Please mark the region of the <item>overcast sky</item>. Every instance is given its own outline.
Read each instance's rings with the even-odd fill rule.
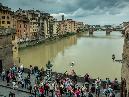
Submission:
[[[64,14],[65,16],[65,18],[71,18],[80,21],[82,21],[89,24],[102,24],[100,25],[107,24],[119,24],[123,22],[124,21],[129,21],[129,0],[0,0],[1,3],[11,8],[13,9],[11,10],[15,10],[19,8],[26,9],[36,9],[51,13],[55,18],[60,19],[61,15]]]

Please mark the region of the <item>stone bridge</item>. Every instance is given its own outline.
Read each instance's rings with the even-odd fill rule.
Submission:
[[[124,35],[125,31],[122,27],[120,28],[107,27],[103,27],[99,26],[101,27],[89,26],[88,29],[89,35],[94,35],[92,34],[96,31],[106,31],[106,35],[111,35],[109,34],[114,32],[112,31],[117,31],[121,32],[122,35]]]
[[[92,34],[96,31],[106,31],[106,35],[111,35],[109,34],[114,32],[112,31],[117,31],[121,32],[122,36],[124,34],[124,30],[122,29],[118,30],[108,29],[101,29],[97,30],[93,28],[90,28],[88,29],[89,35],[94,35]]]

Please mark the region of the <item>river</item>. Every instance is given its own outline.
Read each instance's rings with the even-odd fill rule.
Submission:
[[[116,76],[117,77],[119,81],[121,78],[121,68],[122,64],[117,62],[113,62],[111,58],[112,58],[112,54],[114,54],[116,55],[116,59],[122,59],[121,55],[123,51],[123,44],[124,42],[122,37],[121,36],[120,32],[112,32],[111,35],[107,36],[106,37],[106,33],[101,31],[102,32],[95,32],[92,38],[87,33],[83,33],[78,35],[76,35],[59,40],[48,43],[38,45],[38,46],[26,48],[19,51],[19,55],[21,59],[21,63],[25,64],[24,65],[24,67],[29,67],[29,65],[33,65],[34,66],[36,65],[40,67],[45,66],[45,65],[50,59],[53,65],[53,71],[55,71],[63,73],[66,71],[70,71],[70,69],[74,69],[79,76],[84,76],[86,72],[90,74],[92,78],[96,78],[99,77],[103,79],[104,79],[107,77],[108,77],[113,80]],[[72,67],[70,67],[70,65],[73,60],[75,65]]]

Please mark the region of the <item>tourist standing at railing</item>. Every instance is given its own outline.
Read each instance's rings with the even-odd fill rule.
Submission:
[[[9,75],[9,71],[7,71],[6,76],[7,85],[9,85],[10,80]]]
[[[33,68],[32,64],[31,66],[30,64],[30,73],[33,74],[34,73]]]
[[[5,75],[6,77],[5,72],[4,68],[1,75],[3,82],[5,79]]]
[[[96,95],[99,97],[100,93],[101,79],[100,81],[99,76],[95,82],[96,88]]]
[[[86,75],[84,77],[85,82],[91,83],[90,82],[90,78],[88,73],[86,73]]]
[[[94,95],[95,91],[95,84],[93,82],[90,90],[92,94],[93,93]]]
[[[112,86],[113,90],[117,90],[119,85],[117,78],[114,78],[116,79],[112,82]]]

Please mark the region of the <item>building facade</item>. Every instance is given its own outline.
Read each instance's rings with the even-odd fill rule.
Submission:
[[[13,58],[13,49],[12,38],[15,37],[14,33],[15,35],[15,30],[10,28],[0,28],[0,73],[3,69],[7,70],[12,66],[13,66],[14,63]]]
[[[59,21],[59,33],[60,35],[64,35],[68,33],[77,33],[78,28],[79,26],[78,27],[78,22],[71,19],[66,19],[68,20]]]
[[[14,24],[16,25],[15,30],[16,28],[16,35],[18,39],[18,42],[21,42],[29,40],[30,36],[31,38],[30,31],[30,23],[28,19],[25,15],[17,14],[15,15],[14,16],[15,20],[14,18]],[[16,19],[16,24],[15,22]]]
[[[49,18],[50,14],[48,13],[43,13],[43,17],[42,15],[44,25],[43,29],[44,29],[43,33],[44,35],[44,39],[46,39],[50,37],[50,33],[49,32],[50,28],[48,27],[50,27],[49,22],[50,21]]]
[[[14,16],[14,12],[11,11],[11,9],[5,6],[3,6],[0,2],[0,32],[1,30],[3,34],[5,30],[6,31],[8,32],[9,30],[11,34],[12,30],[14,32],[13,28],[14,29],[16,29],[17,23],[16,17],[15,19]],[[12,57],[14,62],[17,64],[18,62],[18,50],[17,37],[15,33],[14,35],[10,35],[9,37],[6,36],[9,36],[7,35],[4,36],[7,37],[7,40],[8,41],[10,41],[9,38],[12,37],[11,39],[12,43],[12,47],[13,45],[12,50],[12,54],[14,55],[9,55],[14,57]],[[1,44],[0,44],[1,47],[3,45]],[[10,58],[10,62],[11,64],[11,60]],[[2,39],[1,41],[3,41]]]
[[[30,33],[31,39],[37,39],[38,38],[39,26],[39,20],[38,22],[39,18],[38,14],[39,16],[39,14],[33,10],[28,10],[27,12],[27,16],[30,22]]]
[[[5,6],[3,6],[0,2],[0,27],[7,28],[12,28],[13,26],[12,17],[13,11],[12,13],[11,8],[9,8]]]
[[[49,32],[50,36],[48,36],[52,38],[53,36],[54,24],[54,20],[53,16],[49,16],[48,18],[49,26]]]
[[[30,25],[30,34],[28,34],[32,37],[30,38],[31,40],[36,39],[41,39],[39,40],[44,39],[51,37],[49,36],[51,35],[52,37],[53,31],[53,17],[49,15],[51,14],[47,13],[37,10],[24,10],[20,9],[15,12],[22,14],[20,15],[27,15],[25,16],[29,19]]]
[[[57,19],[54,19],[53,28],[53,35],[54,37],[58,36],[59,32],[59,25]]]

